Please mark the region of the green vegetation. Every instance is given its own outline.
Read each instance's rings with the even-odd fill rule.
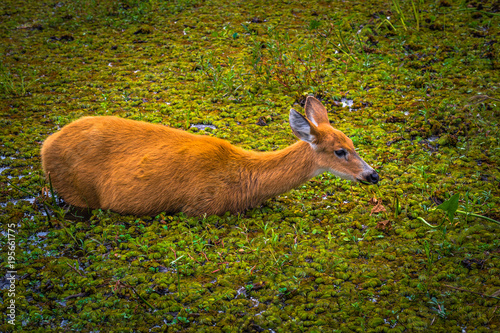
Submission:
[[[0,312],[8,314],[8,234],[15,231],[16,311],[15,326],[0,320],[0,332],[33,331],[237,332],[425,332],[500,331],[500,239],[500,183],[499,1],[399,0],[373,1],[248,1],[186,0],[162,1],[3,1],[0,6],[0,184],[1,267]],[[267,151],[284,148],[296,140],[288,126],[289,108],[299,109],[308,94],[316,95],[327,106],[333,126],[350,136],[364,160],[378,170],[382,179],[376,187],[353,184],[326,173],[243,214],[189,218],[182,214],[134,217],[98,210],[76,214],[62,205],[41,171],[40,146],[46,137],[68,123],[86,115],[113,115],[156,123],[225,139],[245,149]]]

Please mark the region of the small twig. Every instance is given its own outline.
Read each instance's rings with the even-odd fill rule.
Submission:
[[[200,262],[194,258],[188,253],[187,254],[190,258],[198,263]]]
[[[498,297],[486,295],[481,293],[468,290],[457,287],[452,286],[448,285],[445,284],[444,286],[461,291],[466,292],[467,292],[479,295],[485,297],[491,298],[498,299],[500,300],[500,298]]]
[[[80,274],[82,273],[80,272],[74,267],[68,263],[66,264],[71,268],[77,273],[81,276],[83,277],[85,275]]]
[[[82,292],[84,293],[81,293],[73,295],[68,296],[63,299],[68,300],[73,298],[84,297],[88,295],[88,293],[86,292]]]
[[[130,288],[139,298],[153,310],[155,310],[155,308],[140,295],[133,286],[127,284],[121,281],[118,281],[121,285],[127,288]]]
[[[174,252],[174,256],[176,260],[177,258],[176,251],[171,247],[169,248]]]

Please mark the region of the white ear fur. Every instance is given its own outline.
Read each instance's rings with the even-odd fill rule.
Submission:
[[[307,119],[311,120],[309,121],[312,122],[317,128],[318,124],[315,120],[314,118],[309,119],[309,118]]]
[[[312,133],[311,123],[303,116],[294,109],[290,109],[289,120],[290,125],[295,135],[300,139],[311,144],[312,146],[314,139],[315,141],[315,137]]]

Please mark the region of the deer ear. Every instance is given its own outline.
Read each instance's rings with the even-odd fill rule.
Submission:
[[[313,144],[317,137],[316,132],[315,126],[307,119],[295,110],[291,108],[289,118],[289,122],[293,132],[299,139],[309,143]]]
[[[307,118],[311,121],[317,126],[322,123],[329,123],[329,121],[326,109],[321,102],[312,96],[308,96],[306,100],[305,106],[305,110]]]

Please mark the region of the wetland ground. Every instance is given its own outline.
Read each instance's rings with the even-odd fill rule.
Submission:
[[[500,218],[499,68],[500,4],[498,0],[274,1],[249,0],[95,1],[4,1],[0,5],[0,246],[0,331],[201,332],[499,332],[500,326]],[[366,187],[324,174],[243,214],[186,218],[183,214],[134,217],[98,210],[77,221],[55,202],[40,166],[40,146],[45,138],[73,120],[90,115],[113,115],[152,122],[225,139],[245,149],[268,151],[284,148],[296,141],[288,125],[289,108],[300,110],[307,95],[319,97],[327,107],[332,125],[350,136],[363,159],[377,170],[382,178],[378,186]]]

